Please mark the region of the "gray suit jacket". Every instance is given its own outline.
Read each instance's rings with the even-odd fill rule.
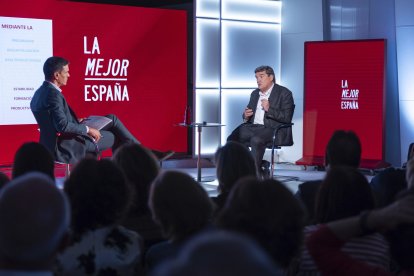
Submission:
[[[86,132],[86,126],[79,123],[77,118],[73,111],[71,110],[61,92],[56,89],[53,85],[45,81],[39,89],[35,92],[30,104],[31,109],[40,128],[40,143],[50,150],[54,156],[56,161],[68,163],[74,163],[85,156],[86,150],[85,139],[89,139]]]
[[[268,100],[270,106],[268,112],[265,112],[264,121],[265,127],[276,128],[280,125],[284,123],[290,123],[292,120],[295,106],[292,94],[290,90],[285,87],[275,84]],[[288,128],[284,128],[280,130],[276,139],[276,145],[283,146],[289,146],[293,145],[292,130],[291,126]],[[251,94],[249,103],[248,104],[248,108],[252,109],[254,113],[245,123],[253,123],[257,105],[259,98],[259,89],[255,89]]]

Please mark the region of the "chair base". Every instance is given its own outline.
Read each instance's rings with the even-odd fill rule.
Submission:
[[[270,178],[272,179],[276,179],[280,181],[281,182],[298,181],[299,181],[299,177],[293,176],[288,176],[278,175],[276,174],[275,176],[275,168],[276,162],[275,164],[274,160],[271,160]]]

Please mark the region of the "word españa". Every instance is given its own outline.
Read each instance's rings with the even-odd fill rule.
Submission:
[[[347,80],[342,80],[341,86],[342,85],[341,105],[341,109],[359,109],[358,102],[359,94],[359,90],[357,89],[348,89],[348,84]]]
[[[101,80],[106,82],[111,81],[121,81],[121,76],[125,81],[128,74],[129,59],[112,59],[106,60],[103,58],[88,58],[85,70],[85,77],[98,77],[93,80]],[[84,91],[85,101],[129,101],[127,85],[122,85],[118,82],[114,84],[84,85]],[[84,54],[101,54],[97,37],[94,37],[91,49],[88,49],[88,44],[87,37],[84,35]]]
[[[116,83],[113,87],[110,85],[85,85],[85,91],[84,89],[85,97],[85,101],[129,101],[129,97],[127,87],[126,85],[122,86],[118,83]]]

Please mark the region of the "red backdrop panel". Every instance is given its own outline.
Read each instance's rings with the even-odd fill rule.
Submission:
[[[324,157],[326,144],[335,130],[353,130],[360,138],[362,145],[362,159],[373,160],[383,160],[384,152],[384,115],[385,61],[385,54],[386,40],[363,40],[355,41],[305,42],[304,112],[303,135],[304,135],[303,150],[304,159],[320,159]]]
[[[0,16],[30,18],[51,19],[53,31],[53,54],[67,58],[70,62],[70,77],[67,86],[62,87],[65,98],[80,118],[92,115],[116,114],[139,140],[146,146],[162,150],[172,149],[178,152],[187,152],[187,131],[173,125],[181,121],[187,102],[187,40],[186,13],[182,11],[131,7],[112,5],[94,4],[47,0],[38,1],[16,0],[14,1],[0,2]],[[0,164],[11,163],[16,149],[24,142],[38,140],[37,125],[0,125],[0,143],[2,147],[0,157]],[[104,77],[111,59],[115,64],[124,62],[125,68],[122,72],[117,74],[117,67],[111,67],[108,75]],[[88,59],[95,62],[95,70],[86,70]],[[121,97],[116,97],[114,91],[121,87]],[[103,66],[96,71],[97,62]],[[91,80],[87,78],[96,78],[99,80]],[[96,97],[102,93],[102,98]]]

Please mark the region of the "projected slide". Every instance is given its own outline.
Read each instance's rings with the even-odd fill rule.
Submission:
[[[164,151],[171,150],[180,153],[187,153],[187,129],[174,126],[182,120],[183,113],[187,105],[187,93],[189,85],[187,78],[187,15],[185,11],[102,4],[82,3],[74,1],[50,0],[12,0],[14,1],[0,1],[0,131],[0,144],[5,145],[0,153],[0,164],[11,163],[18,147],[25,142],[39,140],[38,127],[29,107],[32,95],[42,84],[44,77],[42,68],[46,59],[51,56],[60,56],[68,60],[70,76],[67,85],[60,87],[67,102],[79,118],[94,115],[115,114],[141,143],[147,147]],[[111,150],[103,152],[104,156],[111,156]]]
[[[43,19],[0,17],[0,121],[0,125],[32,124],[36,123],[34,118],[30,109],[30,102],[32,95],[44,78],[43,73],[40,69],[43,63],[46,58],[52,55],[52,21]]]
[[[322,165],[325,153],[325,149],[329,139],[335,130],[352,130],[359,136],[362,146],[363,167],[378,167],[383,160],[384,150],[384,120],[385,66],[386,40],[376,40],[336,41],[305,42],[304,112],[303,157],[297,164]]]

